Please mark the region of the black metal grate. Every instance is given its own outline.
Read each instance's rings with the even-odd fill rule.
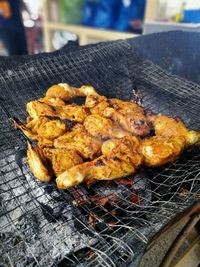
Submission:
[[[200,102],[200,86],[179,77],[173,76],[151,62],[144,60],[139,57],[132,41],[117,41],[85,47],[67,50],[22,60],[19,64],[13,58],[13,65],[1,70],[0,77],[0,148],[0,193],[0,249],[2,266],[126,266],[140,256],[151,237],[177,214],[195,202],[200,197],[200,148],[198,147],[184,153],[178,161],[164,168],[148,169],[136,176],[134,183],[134,190],[140,199],[140,203],[130,201],[131,187],[123,184],[100,182],[88,188],[84,185],[64,191],[58,190],[53,182],[48,184],[38,183],[30,172],[25,162],[26,142],[19,132],[13,128],[10,117],[14,116],[23,120],[26,116],[25,105],[28,101],[42,96],[48,87],[53,83],[65,82],[77,86],[84,84],[90,84],[97,88],[99,93],[124,99],[133,99],[133,89],[138,88],[143,100],[143,106],[157,112],[179,116],[185,121],[188,127],[200,130],[199,106]],[[105,206],[101,205],[94,201],[94,196],[111,196],[114,192],[118,198],[118,202],[110,198]],[[86,205],[77,205],[77,193],[80,199],[91,202]]]

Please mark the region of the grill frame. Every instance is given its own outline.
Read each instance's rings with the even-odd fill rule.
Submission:
[[[66,193],[55,189],[54,184],[44,185],[34,182],[31,189],[27,187],[35,180],[24,162],[19,168],[21,156],[17,156],[18,152],[26,148],[26,142],[21,134],[14,129],[9,118],[16,115],[16,110],[18,111],[17,118],[26,119],[25,103],[34,98],[40,97],[51,84],[66,81],[73,85],[78,86],[87,82],[96,87],[99,92],[110,97],[116,96],[123,99],[133,98],[132,90],[137,86],[142,97],[144,108],[150,108],[156,112],[161,112],[182,117],[188,126],[195,129],[199,121],[198,114],[198,106],[200,102],[200,97],[196,91],[200,92],[200,86],[192,82],[171,74],[152,62],[141,57],[134,40],[110,42],[76,49],[64,49],[55,53],[27,58],[13,59],[13,65],[6,64],[7,68],[2,67],[0,75],[1,105],[1,116],[2,126],[0,131],[1,139],[1,151],[0,155],[1,175],[4,179],[0,186],[5,186],[3,193],[12,192],[14,201],[22,214],[16,218],[15,222],[8,216],[8,204],[12,202],[10,198],[2,203],[8,223],[15,232],[26,233],[28,229],[23,230],[25,215],[32,213],[37,217],[45,217],[44,212],[50,216],[48,223],[50,233],[52,228],[61,226],[76,222],[75,233],[88,236],[94,243],[86,242],[88,250],[81,253],[76,252],[66,255],[62,252],[58,257],[52,260],[52,266],[62,261],[62,264],[71,262],[73,266],[127,266],[132,261],[139,258],[155,233],[160,231],[174,216],[194,204],[196,200],[192,198],[196,184],[192,183],[193,187],[186,198],[179,203],[177,198],[161,201],[161,195],[167,188],[171,190],[174,186],[175,173],[184,176],[182,172],[187,166],[191,168],[191,173],[186,184],[190,183],[190,180],[195,181],[195,175],[199,175],[198,167],[199,150],[185,153],[182,159],[176,163],[176,169],[172,163],[161,171],[156,170],[149,170],[147,175],[154,176],[150,183],[153,188],[153,201],[145,207],[139,207],[125,199],[121,198],[127,204],[124,209],[122,204],[111,203],[114,207],[114,211],[122,210],[131,222],[126,223],[122,222],[116,226],[110,225],[115,229],[112,234],[105,233],[103,221],[106,214],[110,212],[108,208],[96,205],[91,210],[87,206],[77,207],[72,213],[72,219],[66,220],[64,211],[64,215],[56,217],[52,211],[56,210],[66,202],[73,206],[73,193],[69,189]],[[30,250],[29,258],[33,257],[38,267],[43,265],[42,259],[37,260],[38,252],[33,252],[32,240],[22,235],[22,241]],[[96,230],[93,225],[88,225],[86,216],[81,216],[92,212],[100,222]],[[22,187],[23,193],[29,197],[29,202],[34,201],[35,208],[31,207],[17,195],[17,187]],[[59,227],[59,244],[53,246],[61,249],[65,241],[61,239],[62,231]],[[5,252],[8,256],[8,262],[13,264],[12,247]],[[10,165],[13,176],[12,182],[6,170]],[[30,229],[35,228],[32,216],[26,220],[31,223]],[[159,206],[163,209],[158,218],[155,217]],[[41,200],[37,190],[41,191],[46,198]],[[85,256],[86,252],[92,259],[87,262]],[[119,220],[115,215],[110,214],[114,219]],[[193,158],[188,161],[187,155]],[[161,180],[167,176],[169,180]],[[200,190],[198,183],[197,194]],[[51,204],[46,205],[47,199]],[[53,258],[47,251],[48,257]],[[85,258],[82,262],[79,257]],[[172,197],[178,196],[173,193]],[[124,234],[119,235],[122,230]],[[78,237],[75,242],[80,241]],[[108,87],[108,91],[103,90]],[[163,220],[161,224],[158,220]],[[39,222],[39,227],[43,229]],[[192,111],[190,108],[193,103]],[[94,253],[89,251],[93,249]],[[146,188],[146,192],[150,189]]]

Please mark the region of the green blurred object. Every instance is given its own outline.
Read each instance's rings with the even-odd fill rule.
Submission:
[[[60,0],[60,21],[64,23],[75,24],[80,24],[82,23],[83,9],[83,0]]]

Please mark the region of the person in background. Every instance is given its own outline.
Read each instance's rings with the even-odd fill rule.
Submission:
[[[121,4],[118,18],[114,26],[115,30],[120,31],[128,31],[137,33],[141,33],[142,31],[142,25],[143,23],[145,10],[146,0],[121,0]]]
[[[21,0],[0,0],[0,39],[3,43],[8,52],[9,55],[18,55],[27,54],[27,44],[26,39],[25,32],[22,20],[21,11],[23,4]]]
[[[84,0],[83,19],[83,24],[87,26],[105,29],[113,29],[117,31],[126,31],[130,32],[141,33],[145,10],[146,0]]]

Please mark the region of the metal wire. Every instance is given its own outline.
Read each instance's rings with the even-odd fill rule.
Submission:
[[[84,184],[76,188],[79,198],[72,189],[64,191],[58,190],[53,182],[49,184],[42,184],[37,182],[29,170],[25,161],[26,141],[17,130],[13,129],[10,117],[17,117],[24,121],[26,117],[25,104],[29,101],[43,96],[47,88],[52,84],[66,81],[75,86],[83,84],[90,84],[96,87],[99,93],[112,97],[127,99],[133,98],[133,90],[136,86],[142,97],[143,106],[154,111],[181,117],[186,123],[188,127],[200,130],[199,106],[200,102],[200,86],[178,77],[173,76],[151,62],[140,59],[136,54],[131,44],[126,41],[117,41],[84,48],[78,50],[45,56],[39,56],[8,68],[0,73],[1,111],[0,118],[0,177],[0,205],[0,251],[3,266],[9,265],[34,266],[99,266],[127,266],[129,262],[136,259],[145,248],[151,237],[167,223],[170,219],[193,203],[200,195],[200,151],[198,147],[190,151],[185,152],[177,162],[161,168],[152,169],[148,168],[133,182],[134,191],[138,196],[141,203],[131,201],[132,188],[126,185],[115,182],[109,183],[100,183],[93,185],[88,189]],[[108,202],[104,207],[94,197],[103,198],[108,197]],[[86,205],[78,205],[76,201],[86,198],[90,203]],[[111,197],[115,194],[116,199]]]

